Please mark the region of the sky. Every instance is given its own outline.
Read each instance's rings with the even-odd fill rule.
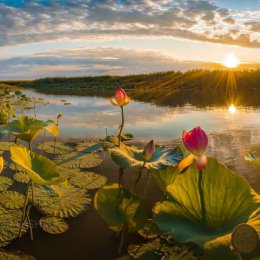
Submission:
[[[233,53],[242,63],[260,63],[260,0],[129,0],[35,0],[0,0],[0,80],[15,79],[31,79],[56,76],[77,76],[110,74],[120,75],[170,70],[186,70],[194,68],[208,68],[210,63],[221,63],[229,53]]]

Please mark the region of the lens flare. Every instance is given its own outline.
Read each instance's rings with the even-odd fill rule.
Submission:
[[[239,59],[233,54],[231,53],[229,54],[228,54],[225,58],[223,62],[223,65],[228,68],[236,68],[240,63]]]

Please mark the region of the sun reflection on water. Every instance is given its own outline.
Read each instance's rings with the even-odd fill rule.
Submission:
[[[237,112],[237,108],[233,105],[235,104],[231,104],[228,109],[228,110],[231,114],[235,114]]]

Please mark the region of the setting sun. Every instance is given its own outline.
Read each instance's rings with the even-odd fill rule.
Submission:
[[[231,53],[229,54],[225,57],[225,58],[223,62],[223,65],[228,68],[233,68],[237,67],[240,63],[239,59],[233,54]]]

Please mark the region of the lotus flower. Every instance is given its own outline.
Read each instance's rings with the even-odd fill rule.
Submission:
[[[155,151],[155,148],[154,141],[152,140],[144,147],[143,152],[143,157],[145,161],[149,161],[152,157]]]
[[[200,171],[204,169],[206,167],[207,163],[207,156],[205,155],[204,154],[208,144],[208,139],[207,134],[199,127],[197,127],[188,132],[184,130],[183,132],[182,139],[183,137],[183,142],[186,148],[191,154],[182,161],[179,165],[179,170],[182,170],[188,166],[192,163],[194,158],[196,158],[197,162],[197,169]]]
[[[128,104],[130,100],[130,99],[126,94],[126,93],[123,88],[119,87],[118,87],[115,93],[115,96],[112,98],[110,98],[111,105],[112,104],[116,106],[122,107]]]

